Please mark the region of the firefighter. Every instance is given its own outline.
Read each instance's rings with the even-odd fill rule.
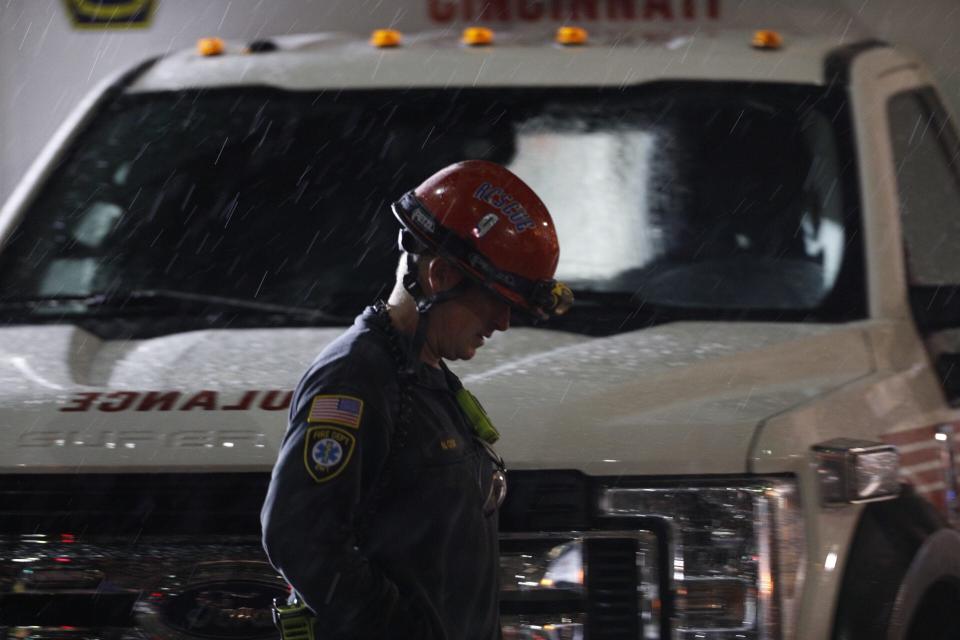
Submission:
[[[323,638],[499,639],[497,509],[507,491],[504,464],[492,446],[499,436],[480,405],[445,364],[445,360],[471,359],[493,332],[508,330],[513,309],[543,320],[568,309],[573,300],[569,289],[553,280],[560,250],[551,216],[534,191],[507,169],[487,161],[466,161],[446,167],[394,203],[392,209],[401,226],[399,278],[389,299],[365,310],[350,329],[323,350],[301,380],[294,394],[287,427],[261,515],[264,547],[271,562],[292,586],[291,600],[275,610],[284,637]]]

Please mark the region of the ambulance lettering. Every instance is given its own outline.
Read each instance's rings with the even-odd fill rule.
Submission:
[[[54,447],[93,449],[135,449],[139,446],[161,446],[175,448],[210,448],[214,447],[235,448],[249,446],[261,449],[267,447],[267,436],[259,431],[235,429],[227,430],[200,430],[156,431],[142,429],[115,429],[92,431],[82,430],[38,430],[25,433],[19,437],[16,446],[24,448],[56,448]]]
[[[265,411],[282,411],[288,409],[292,400],[292,392],[281,390],[250,390],[242,392],[239,396],[233,394],[223,399],[219,391],[203,390],[188,394],[177,391],[151,391],[147,392],[131,391],[97,392],[83,392],[74,394],[58,411],[65,412],[80,412],[93,411],[112,412],[135,411],[245,411],[257,409]]]
[[[641,22],[668,21],[719,20],[721,16],[721,0],[483,0],[427,0],[428,14],[433,22],[446,24],[458,21],[467,22],[510,22],[518,20],[524,22],[555,22],[562,23],[570,20],[624,22],[637,21]]]

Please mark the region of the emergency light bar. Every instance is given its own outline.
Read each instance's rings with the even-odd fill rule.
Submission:
[[[224,42],[221,38],[213,37],[199,39],[197,43],[197,52],[202,56],[207,57],[221,55],[225,50],[225,46]]]
[[[378,48],[390,48],[400,46],[403,37],[399,31],[392,29],[378,29],[372,32],[370,40],[371,45]]]
[[[563,26],[557,29],[555,39],[557,43],[566,46],[582,45],[587,43],[588,37],[588,33],[584,28],[573,26]]]
[[[494,33],[491,29],[483,27],[468,27],[463,31],[462,38],[462,44],[469,46],[482,46],[492,44],[494,40]]]

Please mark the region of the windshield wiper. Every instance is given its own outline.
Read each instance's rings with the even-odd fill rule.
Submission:
[[[41,296],[0,301],[0,311],[17,310],[26,310],[31,311],[41,309],[53,311],[72,312],[78,307],[83,310],[96,309],[124,309],[134,304],[153,301],[176,301],[228,309],[247,310],[270,314],[279,314],[311,321],[340,324],[352,322],[352,317],[341,316],[320,310],[269,303],[248,299],[227,297],[209,294],[163,289],[135,289],[112,292],[98,292],[87,295]]]
[[[622,291],[603,291],[592,289],[584,289],[574,288],[575,305],[590,308],[605,308],[613,310],[638,310],[655,307],[659,309],[662,306],[642,298],[636,294]]]

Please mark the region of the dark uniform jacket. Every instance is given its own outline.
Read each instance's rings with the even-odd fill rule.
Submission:
[[[346,333],[325,348],[298,385],[291,407],[289,422],[261,515],[264,547],[271,561],[316,615],[317,638],[499,639],[497,512],[485,513],[494,467],[457,405],[446,373],[420,363],[405,377],[399,370],[408,343],[393,330],[386,315],[368,308]]]

